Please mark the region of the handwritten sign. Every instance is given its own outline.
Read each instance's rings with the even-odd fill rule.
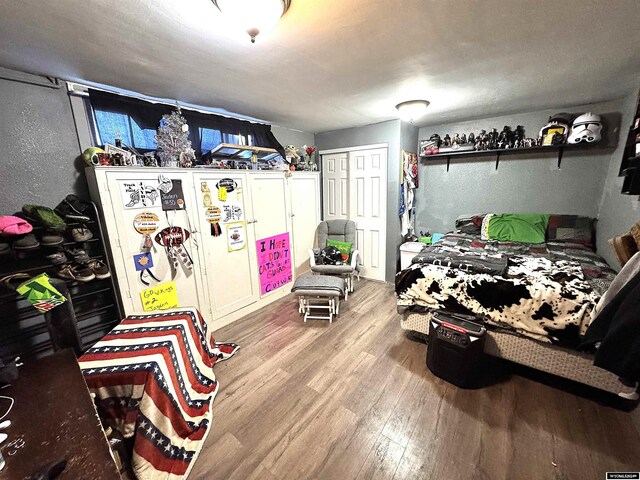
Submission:
[[[165,310],[178,307],[178,301],[176,287],[174,282],[168,282],[144,290],[140,292],[143,309],[145,311]]]
[[[262,295],[270,292],[292,281],[291,255],[290,246],[289,233],[284,233],[256,241],[256,245],[259,269],[259,275]]]

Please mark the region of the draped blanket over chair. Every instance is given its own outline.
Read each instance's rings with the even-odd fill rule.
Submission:
[[[206,324],[197,309],[183,309],[149,315],[135,315],[127,317],[104,338],[80,357],[79,362],[89,388],[96,396],[96,405],[103,421],[121,432],[125,438],[134,437],[132,466],[138,480],[175,479],[186,478],[206,438],[212,417],[212,404],[219,387],[212,369],[215,362],[229,358],[240,348],[234,343],[218,343],[208,334]]]

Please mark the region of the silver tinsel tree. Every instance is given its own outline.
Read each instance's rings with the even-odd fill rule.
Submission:
[[[155,136],[157,144],[157,152],[160,159],[160,163],[162,167],[174,167],[178,166],[186,168],[191,168],[195,159],[195,154],[188,136],[189,127],[185,119],[181,114],[180,106],[177,106],[175,111],[168,115],[163,115],[160,125]]]

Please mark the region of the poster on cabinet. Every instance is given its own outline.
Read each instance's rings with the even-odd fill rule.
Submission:
[[[257,252],[261,293],[263,295],[275,290],[292,281],[292,273],[291,256],[289,232],[262,239],[256,241],[256,246]]]
[[[152,207],[160,205],[160,195],[156,187],[158,182],[147,180],[133,180],[129,181],[120,181],[120,192],[124,209],[132,209]]]

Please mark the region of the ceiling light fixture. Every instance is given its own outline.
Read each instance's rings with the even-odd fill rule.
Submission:
[[[396,106],[401,118],[405,120],[410,122],[421,117],[425,114],[430,102],[426,100],[412,100],[398,103]]]
[[[216,7],[238,27],[243,29],[249,34],[252,43],[255,43],[256,36],[261,33],[266,33],[275,27],[275,26],[284,13],[288,10],[291,0],[212,0]]]

